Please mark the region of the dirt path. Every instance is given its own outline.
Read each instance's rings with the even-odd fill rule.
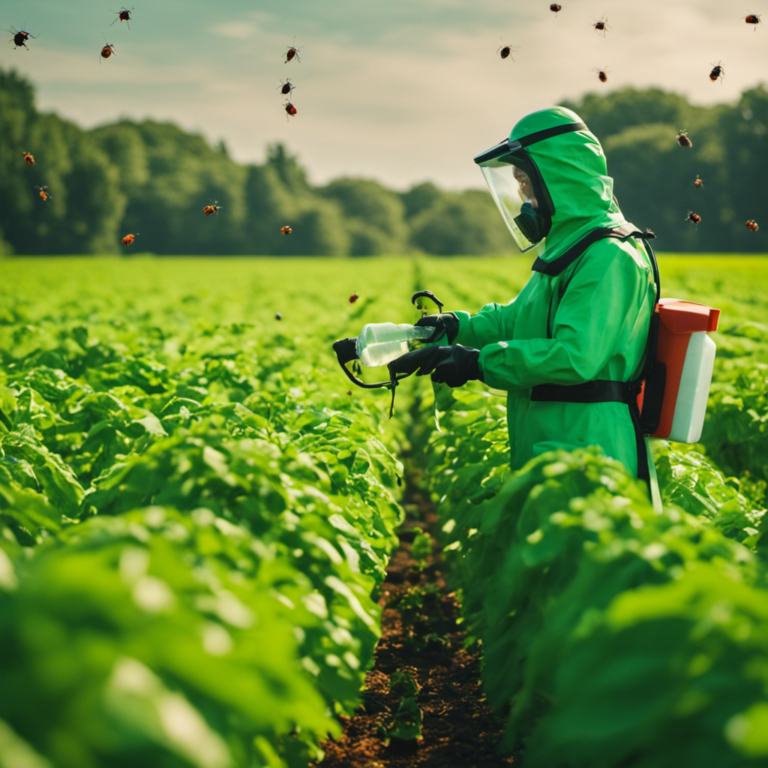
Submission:
[[[322,745],[327,755],[322,762],[313,764],[313,768],[495,768],[513,765],[512,758],[498,757],[493,749],[501,736],[503,723],[488,710],[479,683],[479,661],[477,653],[463,649],[464,634],[456,624],[459,608],[454,594],[448,591],[441,569],[441,553],[426,558],[426,567],[420,568],[411,551],[419,529],[429,533],[436,531],[438,523],[433,504],[418,490],[418,470],[406,474],[405,508],[409,514],[400,534],[400,545],[389,563],[380,602],[383,608],[382,626],[383,634],[375,653],[375,667],[367,673],[363,704],[353,717],[341,717],[345,734],[338,740],[330,739]],[[400,732],[412,725],[415,715],[394,717],[404,698],[415,698],[415,704],[422,713],[422,738],[406,740],[386,737],[400,722]],[[390,676],[397,671],[405,671],[401,691],[390,691]],[[408,687],[415,680],[418,690],[413,697],[408,695]]]

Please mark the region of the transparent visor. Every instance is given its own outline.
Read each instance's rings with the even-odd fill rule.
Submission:
[[[529,176],[522,170],[512,165],[495,161],[491,161],[480,167],[491,194],[501,214],[504,221],[521,252],[525,252],[535,247],[539,240],[533,241],[521,228],[516,220],[520,216],[524,202],[529,202],[535,210],[538,206]]]

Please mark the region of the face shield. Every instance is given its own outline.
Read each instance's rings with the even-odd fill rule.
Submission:
[[[522,252],[530,250],[543,240],[549,232],[555,209],[550,195],[536,164],[525,148],[531,144],[568,132],[587,129],[585,125],[580,122],[561,125],[531,134],[518,141],[505,140],[475,158],[475,163],[479,166],[499,211],[514,240]]]
[[[525,252],[531,249],[546,236],[543,218],[538,212],[539,205],[531,178],[523,169],[502,161],[492,161],[480,168],[496,205],[521,252]]]

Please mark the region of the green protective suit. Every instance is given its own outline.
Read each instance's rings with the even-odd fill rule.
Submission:
[[[573,385],[597,379],[628,381],[640,374],[656,292],[651,262],[641,242],[631,237],[627,242],[606,238],[593,243],[578,260],[555,277],[535,271],[518,296],[507,304],[488,304],[476,315],[458,311],[459,330],[454,342],[480,350],[479,363],[486,385],[508,392],[507,413],[512,468],[519,468],[534,456],[555,448],[571,449],[593,445],[624,464],[637,476],[637,443],[628,405],[615,402],[591,403],[541,402],[529,400],[531,387],[541,384]],[[550,231],[538,255],[544,261],[552,261],[594,228],[618,226],[626,223],[613,197],[613,180],[607,174],[606,159],[598,139],[588,130],[559,135],[531,145],[527,150],[537,164],[556,208]],[[581,119],[569,109],[558,107],[531,113],[514,127],[509,140]],[[658,508],[658,486],[646,438],[652,494]]]

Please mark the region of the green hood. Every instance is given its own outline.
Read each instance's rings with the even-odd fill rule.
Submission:
[[[585,234],[596,227],[617,226],[626,222],[613,198],[613,179],[608,175],[605,155],[598,139],[587,129],[563,134],[533,144],[526,150],[537,166],[547,187],[555,208],[551,229],[545,240],[545,251],[539,256],[545,261],[552,261]],[[518,140],[530,134],[557,126],[582,121],[576,113],[563,107],[554,107],[529,114],[515,125],[510,135],[510,141]]]

